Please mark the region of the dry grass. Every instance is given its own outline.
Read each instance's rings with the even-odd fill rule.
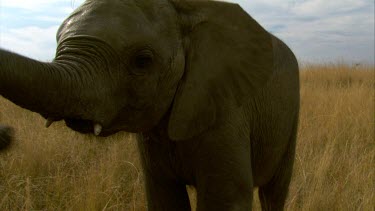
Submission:
[[[352,67],[342,64],[331,64],[333,65],[306,66],[301,73],[301,107],[297,151],[294,173],[287,207],[291,210],[375,210],[375,141],[374,136],[375,124],[374,97],[375,80],[373,67]]]
[[[44,128],[44,121],[39,115],[24,111],[1,99],[2,117],[2,122],[16,127],[17,139],[12,148],[5,153],[0,155],[0,210],[137,210],[146,210],[143,189],[135,138],[132,134],[121,133],[105,139],[91,136],[84,136],[69,130],[61,123],[54,124],[50,129]]]
[[[142,179],[134,135],[123,133],[104,139],[79,135],[67,129],[60,123],[47,130],[43,127],[44,122],[40,116],[23,110],[2,99],[1,100],[1,123],[16,126],[17,139],[12,149],[0,155],[0,210],[145,210],[146,206]],[[375,144],[374,133],[375,127],[374,94],[375,84],[373,67],[352,67],[342,64],[333,64],[329,65],[306,65],[301,72],[301,109],[296,161],[294,173],[286,210],[375,210]],[[259,210],[259,202],[255,200],[254,209]]]

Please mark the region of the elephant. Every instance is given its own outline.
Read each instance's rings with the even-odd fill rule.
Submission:
[[[121,131],[125,131],[138,134],[138,144],[145,181],[148,211],[191,210],[186,185],[195,186],[197,193],[197,210],[252,210],[253,189],[257,187],[262,210],[283,210],[291,179],[295,150],[299,110],[299,69],[296,57],[286,44],[266,30],[237,4],[213,1],[163,0],[87,0],[62,23],[57,32],[57,48],[55,58],[50,62],[41,62],[4,50],[0,50],[0,94],[21,107],[38,113],[47,120],[47,127],[55,121],[65,121],[67,127],[84,134],[92,134],[106,137]]]

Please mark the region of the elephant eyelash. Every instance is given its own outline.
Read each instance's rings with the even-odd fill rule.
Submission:
[[[144,50],[136,55],[134,59],[134,63],[137,68],[144,69],[152,65],[154,60],[154,56],[152,52],[149,50]]]
[[[137,75],[145,75],[154,64],[155,62],[156,57],[153,51],[154,50],[152,50],[148,48],[144,48],[146,49],[139,50],[133,53],[133,56],[131,57],[130,64],[132,68],[132,74]]]

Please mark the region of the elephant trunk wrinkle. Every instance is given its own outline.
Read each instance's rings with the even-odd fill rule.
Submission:
[[[98,85],[90,81],[90,84],[83,84],[83,81],[86,81],[80,71],[85,68],[74,62],[64,62],[60,60],[56,60],[50,63],[46,62],[41,62],[13,53],[4,50],[0,50],[0,57],[2,61],[0,64],[0,94],[11,101],[20,106],[29,110],[39,113],[44,117],[48,119],[46,125],[48,128],[54,122],[67,117],[76,118],[82,118],[91,119],[88,113],[93,111],[92,100],[98,96],[92,96],[82,89],[86,86],[88,88],[93,88]],[[87,97],[91,99],[91,103],[86,100],[81,97]],[[86,104],[90,104],[91,108],[85,108]]]
[[[20,106],[39,113],[43,115],[49,114],[49,115],[54,116],[59,115],[52,108],[54,104],[65,102],[64,96],[60,93],[58,93],[64,83],[62,79],[66,73],[58,71],[56,65],[49,63],[43,63],[9,52],[0,49],[1,66],[0,71],[0,94]]]

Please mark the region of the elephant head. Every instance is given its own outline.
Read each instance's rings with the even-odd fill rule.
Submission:
[[[267,81],[271,74],[273,65],[271,35],[237,5],[222,2],[162,0],[87,0],[64,21],[57,33],[57,41],[58,45],[55,59],[49,63],[38,62],[3,50],[0,51],[0,94],[23,107],[39,113],[49,121],[47,126],[53,121],[64,120],[69,127],[80,132],[106,136],[121,130],[132,132],[146,132],[157,126],[163,118],[167,120],[165,127],[171,139],[176,140],[188,139],[212,127],[219,118],[224,107],[228,105],[241,106],[244,98],[256,94]]]

